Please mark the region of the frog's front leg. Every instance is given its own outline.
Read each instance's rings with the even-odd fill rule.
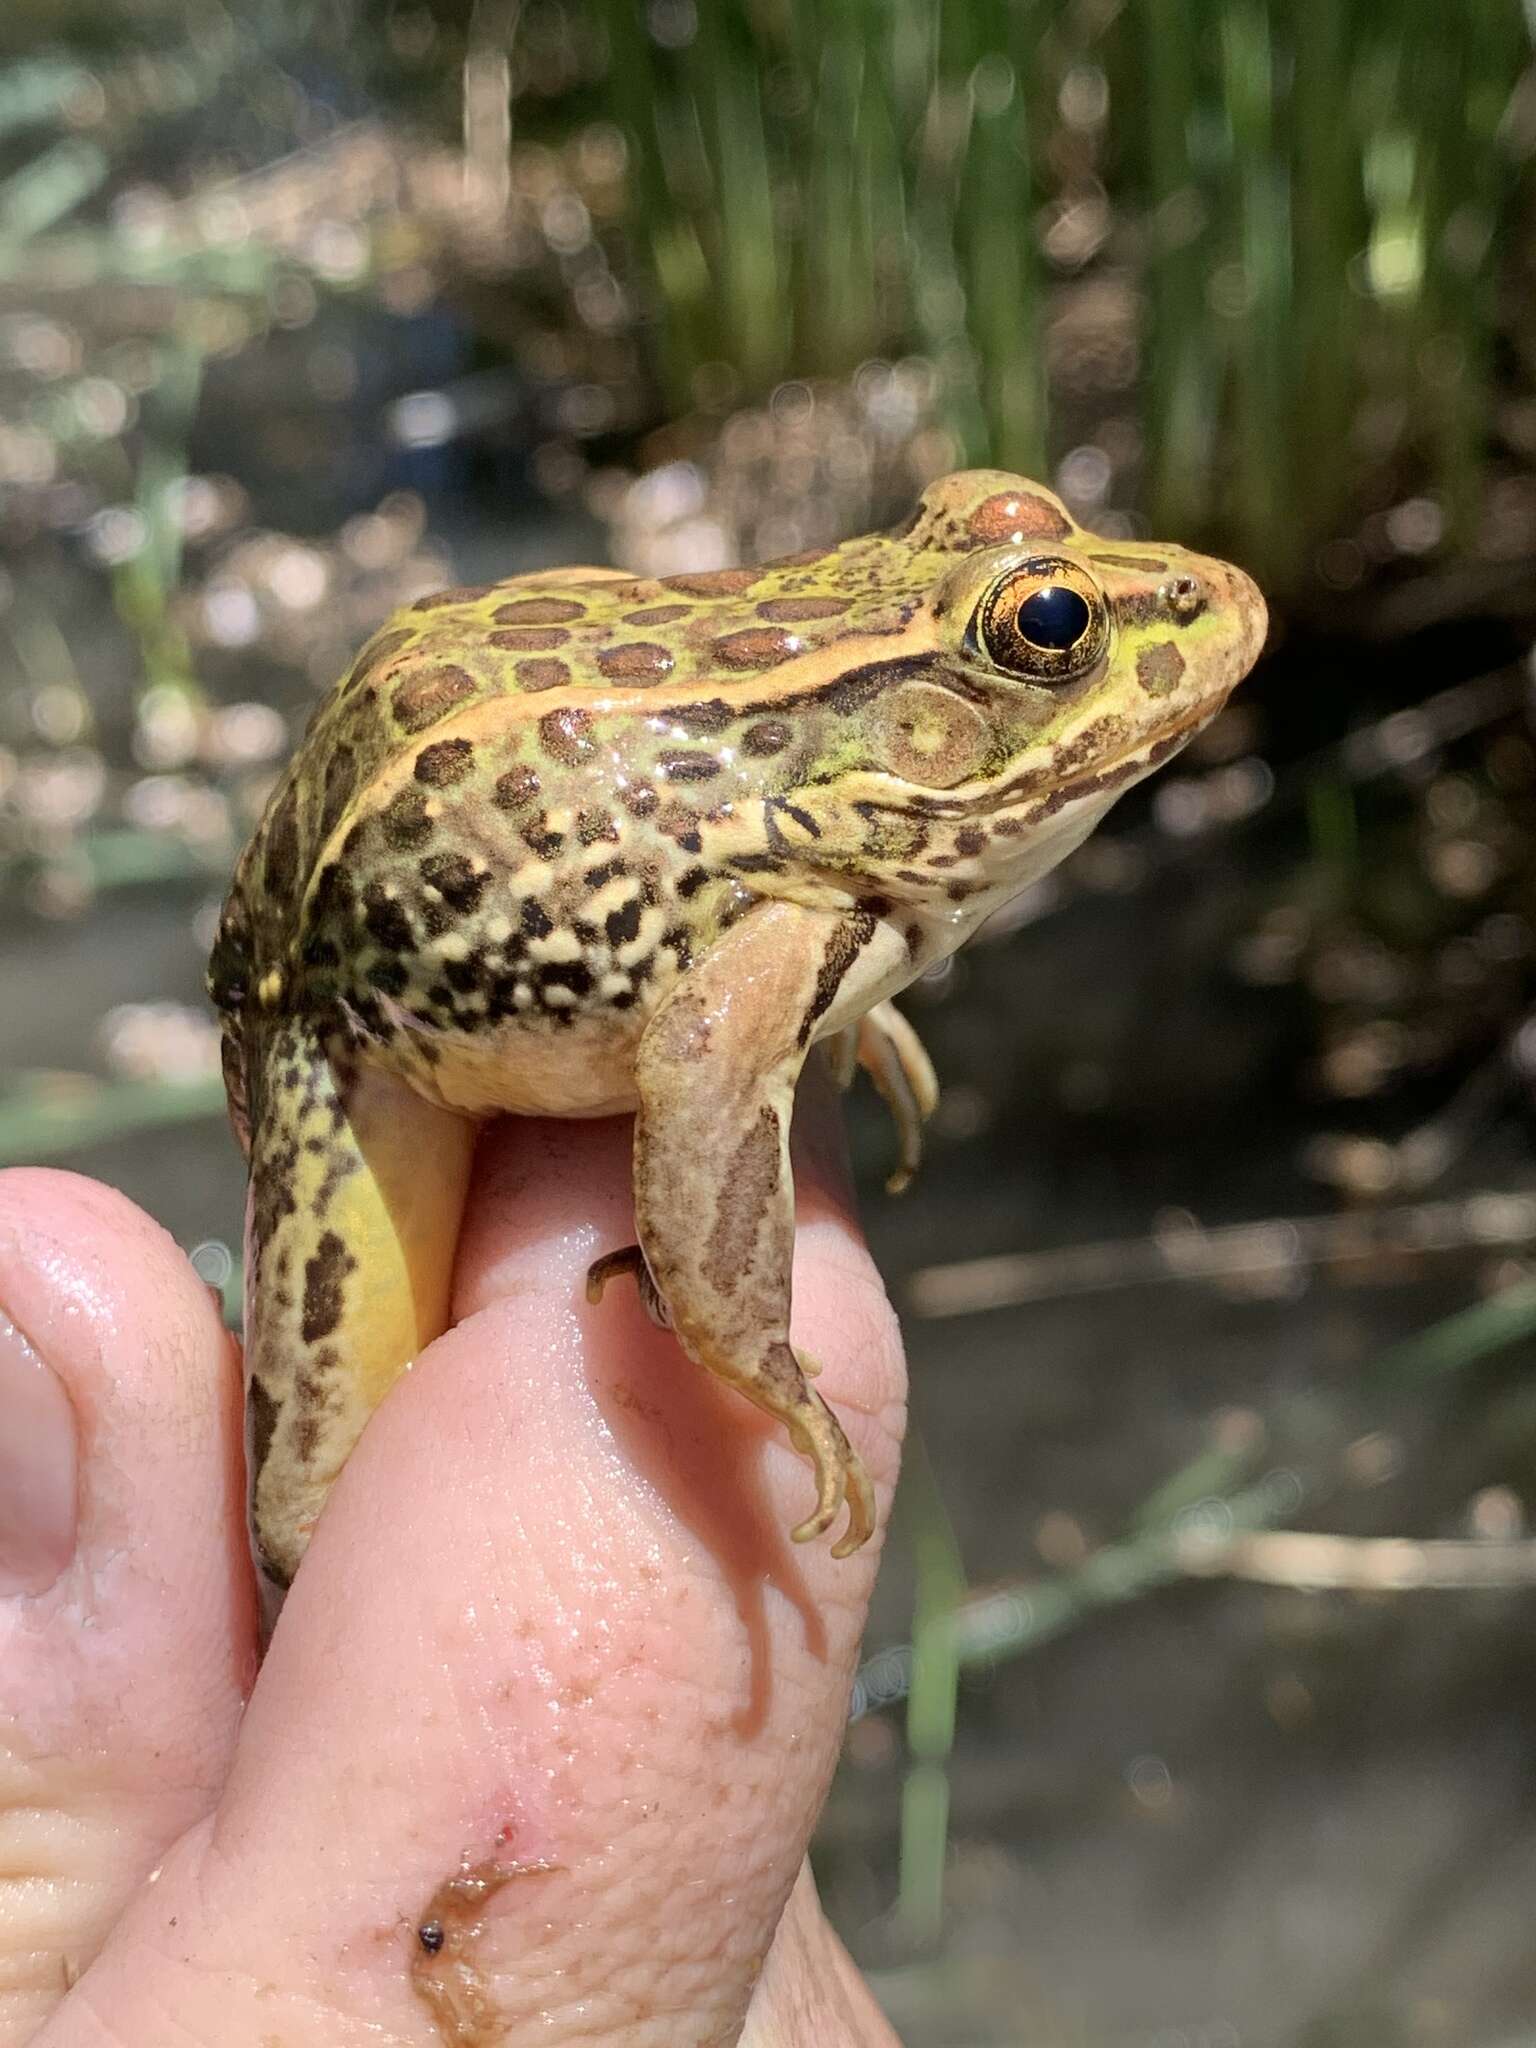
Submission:
[[[397,1078],[333,1042],[326,1045],[301,1021],[266,1023],[250,1048],[251,1183],[247,1222],[246,1356],[252,1532],[258,1559],[268,1578],[280,1588],[291,1582],[328,1492],[373,1410],[405,1365],[446,1325],[451,1275],[475,1134],[470,1122],[430,1104]]]
[[[635,1197],[638,1235],[655,1289],[686,1353],[785,1424],[792,1441],[815,1467],[818,1497],[814,1513],[792,1532],[798,1542],[817,1537],[832,1524],[846,1500],[849,1523],[833,1554],[846,1555],[865,1541],[874,1529],[875,1501],[869,1477],[832,1412],[807,1383],[808,1363],[797,1356],[789,1341],[794,1212],[788,1142],[794,1087],[816,1029],[880,929],[873,918],[776,903],[761,907],[716,943],[661,1004],[642,1037],[636,1063]]]

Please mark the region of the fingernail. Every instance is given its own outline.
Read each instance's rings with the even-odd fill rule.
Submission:
[[[0,1596],[46,1592],[70,1562],[76,1545],[78,1466],[75,1420],[64,1384],[13,1324],[0,1312]]]

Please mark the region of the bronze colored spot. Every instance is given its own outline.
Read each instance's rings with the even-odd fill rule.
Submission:
[[[439,720],[455,707],[475,695],[475,680],[461,667],[445,664],[417,670],[402,679],[394,691],[392,705],[395,718],[408,734],[418,733]]]
[[[514,628],[495,631],[486,636],[488,644],[502,651],[517,652],[534,652],[547,651],[567,645],[570,637],[569,632],[560,626]]]
[[[499,809],[513,811],[525,807],[540,791],[540,781],[535,769],[525,765],[520,765],[499,777],[493,789],[493,801]]]
[[[1168,695],[1177,685],[1185,672],[1185,659],[1173,641],[1165,641],[1142,648],[1137,654],[1137,682],[1153,697]]]
[[[431,835],[433,827],[426,809],[426,799],[418,789],[409,788],[400,792],[389,804],[381,815],[381,824],[387,844],[396,851],[411,851],[423,845]]]
[[[624,623],[634,626],[657,626],[672,623],[688,615],[692,607],[682,604],[662,604],[623,614]]]
[[[852,598],[806,596],[765,600],[755,607],[758,616],[780,623],[806,622],[839,616],[851,607]]]
[[[264,883],[267,894],[282,899],[289,898],[297,883],[300,852],[297,813],[298,800],[297,785],[290,782],[268,820],[263,866]]]
[[[1027,492],[1001,492],[988,498],[971,512],[965,528],[972,539],[983,544],[997,544],[1015,539],[1065,539],[1073,530],[1072,525],[1055,505],[1043,497]]]
[[[661,579],[664,588],[688,596],[701,598],[742,594],[758,581],[762,572],[756,568],[722,568],[717,570],[671,576]]]
[[[477,906],[489,879],[488,873],[476,870],[466,856],[456,853],[441,853],[428,856],[421,864],[421,873],[424,881],[438,892],[453,909],[462,913],[472,912]]]
[[[663,679],[675,665],[675,658],[671,651],[659,643],[637,641],[620,643],[598,651],[597,664],[604,676],[611,680],[643,685]]]
[[[449,605],[476,601],[488,595],[495,586],[491,585],[450,587],[427,595],[415,601],[411,608],[414,612],[425,612]]]
[[[585,615],[585,605],[572,600],[552,598],[529,598],[514,601],[499,607],[492,615],[496,624],[511,626],[542,626],[566,624]]]
[[[566,686],[572,681],[571,672],[567,664],[557,657],[525,660],[516,664],[515,673],[520,688],[529,694]]]
[[[331,753],[326,764],[320,825],[320,837],[327,838],[340,820],[355,788],[357,776],[355,756],[350,748],[338,746]]]
[[[589,713],[573,707],[568,707],[546,714],[538,723],[539,738],[546,752],[563,766],[574,767],[591,751],[594,743],[590,737],[593,721]]]
[[[763,565],[765,569],[776,570],[790,568],[807,567],[823,562],[837,550],[811,548],[771,559]]]
[[[712,778],[721,772],[724,763],[716,756],[706,753],[676,750],[661,754],[657,766],[672,781],[698,781]]]
[[[795,636],[776,626],[744,629],[715,639],[711,651],[713,658],[724,667],[736,670],[756,670],[778,664],[798,651],[801,644]]]
[[[746,728],[742,736],[742,750],[755,757],[767,757],[779,753],[789,744],[793,734],[790,726],[782,720],[762,720]]]
[[[448,787],[460,781],[471,769],[474,751],[473,744],[468,739],[454,738],[428,745],[417,756],[414,768],[415,780],[430,787]]]

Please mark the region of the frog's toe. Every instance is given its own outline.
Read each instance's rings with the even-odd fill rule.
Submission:
[[[664,1330],[672,1328],[672,1318],[639,1245],[631,1245],[596,1259],[589,1268],[586,1280],[586,1298],[594,1305],[601,1300],[609,1282],[626,1275],[634,1279],[643,1306],[653,1323]]]
[[[867,1541],[875,1526],[875,1504],[873,1488],[861,1459],[853,1449],[835,1416],[818,1397],[807,1392],[806,1407],[787,1422],[793,1446],[812,1461],[816,1475],[819,1498],[812,1514],[792,1530],[792,1540],[799,1544],[816,1540],[828,1530],[846,1502],[849,1518],[847,1531],[832,1548],[835,1558],[849,1555]],[[799,1361],[804,1372],[816,1368],[803,1358]]]

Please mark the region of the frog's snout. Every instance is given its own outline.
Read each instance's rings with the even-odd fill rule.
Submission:
[[[1248,673],[1262,652],[1267,635],[1268,615],[1266,602],[1258,587],[1244,571],[1232,565],[1209,558],[1201,562],[1201,572],[1220,607],[1236,626],[1234,683]]]

